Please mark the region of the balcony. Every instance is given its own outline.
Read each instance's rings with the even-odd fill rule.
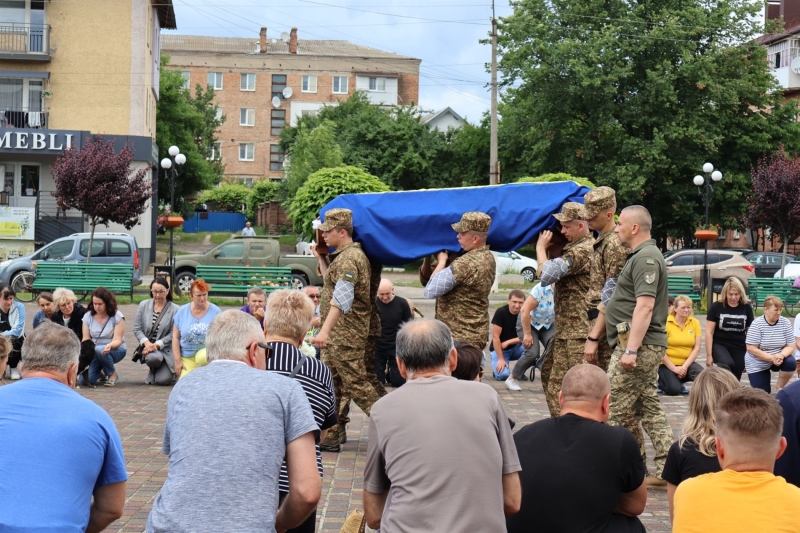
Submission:
[[[0,110],[0,128],[47,129],[49,120],[49,113],[45,110],[39,110],[31,111],[23,107],[19,107],[4,110]]]
[[[0,59],[14,59],[27,60],[50,61],[50,49],[49,42],[50,26],[16,23],[0,22]]]

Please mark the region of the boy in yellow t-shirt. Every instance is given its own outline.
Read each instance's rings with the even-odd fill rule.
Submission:
[[[692,316],[692,301],[687,297],[682,295],[676,297],[666,322],[667,344],[666,353],[658,370],[658,382],[659,392],[672,396],[676,396],[680,394],[688,394],[688,390],[682,385],[688,381],[693,381],[704,369],[694,361],[699,353],[701,342],[701,327],[699,321]]]
[[[779,403],[762,390],[749,388],[732,391],[723,397],[716,412],[716,448],[722,471],[689,479],[679,484],[674,497],[675,516],[672,533],[704,533],[718,531],[728,533],[770,532],[775,533],[800,533],[800,488],[788,483],[782,478],[772,474],[776,459],[786,450],[786,439],[782,436],[783,416]]]

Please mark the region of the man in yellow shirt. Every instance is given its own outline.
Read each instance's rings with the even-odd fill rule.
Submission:
[[[742,533],[763,532],[800,533],[800,489],[772,473],[776,459],[782,455],[788,445],[782,436],[783,416],[781,408],[777,401],[760,389],[744,388],[730,392],[722,398],[716,411],[716,448],[722,471],[689,479],[679,484],[674,497],[675,516],[672,533],[705,533],[709,532]]]
[[[675,298],[665,326],[667,337],[667,349],[658,370],[658,384],[659,392],[671,396],[689,393],[683,384],[688,381],[693,381],[702,372],[703,368],[695,362],[701,346],[701,327],[699,321],[692,316],[692,301],[687,297],[682,295]]]

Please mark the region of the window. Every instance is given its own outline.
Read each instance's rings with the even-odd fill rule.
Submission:
[[[775,53],[775,61],[774,68],[777,69],[781,68],[781,53],[777,53],[776,55]]]
[[[130,244],[124,241],[115,239],[110,239],[108,242],[108,257],[131,257],[132,254]]]
[[[182,89],[186,89],[186,90],[190,89],[190,71],[181,71],[181,75],[183,79],[183,82]]]
[[[21,168],[21,191],[20,189],[21,196],[37,196],[39,191],[39,166],[27,165],[22,165]]]
[[[303,75],[302,78],[302,92],[313,93],[317,92],[317,75]]]
[[[239,145],[239,160],[244,161],[254,161],[254,143],[243,143]]]
[[[694,254],[688,253],[690,254],[686,254],[677,256],[667,259],[672,261],[672,266],[688,266],[693,265],[694,261]]]
[[[242,73],[240,76],[240,90],[245,91],[255,91],[255,73]]]
[[[348,94],[348,76],[333,76],[333,94]]]
[[[208,77],[208,86],[212,87],[215,90],[223,90],[223,74],[220,72],[209,72]]]
[[[221,121],[223,117],[223,111],[221,107],[216,107],[215,119],[218,121]]]
[[[5,0],[0,3],[0,20],[2,24],[1,32],[5,34],[4,43],[5,47],[11,47],[13,51],[26,52],[47,52],[45,38],[45,2],[41,0]]]
[[[281,171],[283,168],[284,154],[281,149],[280,145],[270,145],[270,171]]]
[[[92,243],[92,258],[99,257],[105,257],[105,243],[106,243],[105,239],[95,239]],[[90,239],[84,239],[80,241],[79,254],[84,257],[88,256],[89,245]]]
[[[59,259],[64,259],[71,255],[75,241],[69,240],[64,240],[66,241],[57,242],[44,249],[33,257],[34,260],[39,259],[45,259],[45,257],[52,260]]]
[[[272,77],[272,94],[270,98],[275,97],[282,99],[284,98],[283,91],[286,87],[287,78],[286,75],[281,75],[273,74]]]
[[[250,246],[249,256],[252,258],[260,258],[258,259],[266,258],[269,256],[267,248],[264,244],[251,243]]]
[[[243,257],[244,253],[244,242],[236,242],[227,244],[220,247],[217,252],[217,257],[221,258],[238,259]]]
[[[19,128],[29,127],[25,119],[25,112],[43,112],[42,94],[44,88],[42,79],[4,78],[0,78],[0,108],[6,112],[5,118],[10,125]],[[44,127],[44,124],[30,124],[31,127]],[[37,114],[40,122],[43,117]]]
[[[240,126],[255,126],[255,109],[247,108],[241,108],[240,111]]]
[[[221,160],[221,147],[220,143],[214,143],[211,147],[209,155],[208,154],[207,160]]]
[[[385,84],[386,78],[369,78],[369,90],[372,91],[385,92]]]
[[[286,123],[286,111],[281,109],[271,109],[271,135],[275,136],[280,134]]]

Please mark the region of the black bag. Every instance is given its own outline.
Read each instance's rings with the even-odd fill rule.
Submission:
[[[139,344],[135,349],[133,354],[132,361],[133,363],[140,362],[141,364],[145,364],[145,361],[143,355],[143,350],[144,346],[143,344]]]
[[[157,339],[158,328],[170,302],[167,303],[159,314],[155,322],[152,327],[152,330],[148,338],[151,343],[155,343]],[[145,359],[143,352],[144,344],[139,343],[133,353],[132,362],[134,363],[138,361],[142,364],[145,364]]]

